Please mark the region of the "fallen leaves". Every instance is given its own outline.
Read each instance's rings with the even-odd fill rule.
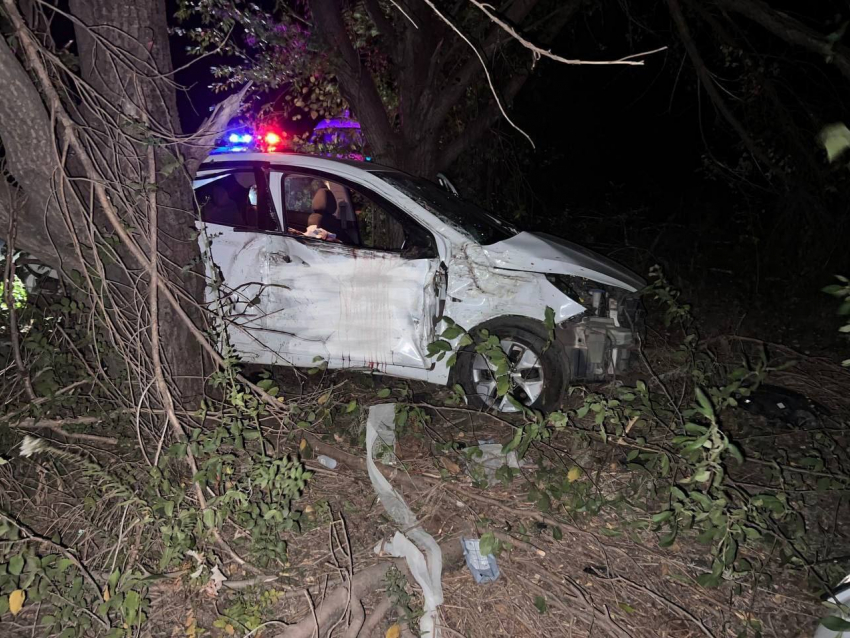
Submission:
[[[399,624],[395,624],[388,628],[385,634],[385,638],[399,638],[401,633],[401,628]]]
[[[13,615],[17,615],[22,609],[26,596],[25,592],[20,589],[15,589],[9,596],[9,610]]]

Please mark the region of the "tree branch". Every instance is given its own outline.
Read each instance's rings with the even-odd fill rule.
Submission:
[[[830,58],[845,78],[850,79],[850,50],[846,47],[831,42],[823,35],[811,29],[802,23],[772,8],[759,0],[714,0],[717,5],[727,10],[743,16],[758,24],[781,39],[790,44],[800,46],[814,53]]]
[[[440,153],[438,165],[438,170],[442,171],[447,169],[464,151],[478,141],[500,116],[500,110],[497,104],[491,101],[479,115],[479,116],[466,126],[462,134],[452,140]],[[528,79],[529,73],[513,75],[502,94],[506,103],[512,100],[517,94]]]
[[[440,94],[440,98],[429,116],[429,122],[436,127],[441,125],[450,111],[465,94],[472,81],[481,74],[481,65],[476,56],[471,55],[458,73],[454,75],[449,86]],[[517,23],[521,22],[533,9],[538,4],[539,0],[517,0],[505,11],[505,17],[512,22]],[[493,25],[481,48],[483,57],[488,58],[505,42],[499,38],[503,32],[497,25]],[[564,6],[564,12],[570,13],[570,18],[584,0],[572,0],[569,4]]]
[[[692,38],[680,6],[677,0],[666,0],[672,17],[686,50],[694,66],[700,81],[705,89],[717,110],[736,132],[752,156],[771,168],[775,168],[775,165],[766,154],[759,149],[747,131],[730,110],[722,98]]]
[[[380,34],[385,38],[395,38],[397,34],[390,19],[385,15],[381,6],[378,0],[364,0],[364,4],[367,11],[372,20],[375,24]],[[392,43],[388,43],[392,47]]]
[[[340,84],[340,89],[344,97],[354,110],[372,144],[374,155],[383,158],[395,158],[397,146],[397,137],[390,124],[389,119],[371,73],[361,62],[359,55],[351,43],[344,24],[342,7],[339,0],[310,0],[310,8],[318,31],[331,51],[336,52],[332,59],[332,63]]]

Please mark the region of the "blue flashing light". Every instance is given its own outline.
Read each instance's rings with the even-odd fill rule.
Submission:
[[[372,161],[372,157],[371,156],[368,156],[364,158],[366,162],[370,162]]]
[[[231,144],[238,144],[240,143],[245,144],[249,144],[254,140],[253,135],[249,134],[241,134],[233,133],[229,135],[228,140]]]

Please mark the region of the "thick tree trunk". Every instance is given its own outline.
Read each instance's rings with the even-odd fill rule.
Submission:
[[[129,4],[105,0],[70,0],[71,11],[86,27],[76,27],[83,79],[100,93],[106,103],[115,105],[129,121],[144,119],[155,136],[176,140],[181,134],[176,101],[176,93],[171,76],[173,69],[168,37],[165,0],[138,0]],[[138,144],[116,163],[123,174],[114,176],[120,180],[143,183],[156,179],[157,224],[159,261],[165,276],[183,290],[188,298],[202,301],[204,284],[199,267],[199,247],[193,236],[195,215],[192,187],[184,172],[176,169],[169,174],[147,175],[147,161],[136,161],[135,157],[144,158],[149,150],[144,144]],[[197,383],[203,376],[203,362],[200,345],[180,320],[172,306],[160,299],[158,317],[160,329],[169,336],[162,341],[163,356],[174,378],[182,381],[179,385],[185,394],[197,395],[201,389]],[[175,161],[178,148],[176,144],[164,145],[155,145],[155,163],[158,171]],[[129,64],[123,68],[109,63],[108,53],[97,37],[107,38],[109,44],[126,52]],[[202,317],[189,304],[187,308],[197,324]],[[105,148],[106,170],[113,161]],[[104,126],[96,116],[90,124],[94,127]]]
[[[9,212],[17,205],[19,246],[51,266],[83,269],[72,248],[75,243],[83,251],[90,249],[92,225],[98,233],[114,231],[104,214],[104,200],[93,196],[92,183],[104,184],[112,205],[132,232],[133,240],[149,253],[151,235],[147,223],[151,202],[156,202],[159,273],[183,293],[184,308],[199,326],[201,315],[193,301],[202,301],[204,282],[199,271],[199,247],[193,238],[194,206],[192,187],[185,171],[173,168],[180,153],[180,133],[164,0],[138,0],[129,4],[103,0],[70,0],[83,83],[71,91],[58,86],[53,94],[76,96],[60,105],[50,101],[41,84],[58,80],[25,72],[21,59],[41,66],[33,49],[19,59],[4,41],[0,41],[0,81],[5,86],[0,96],[0,133],[7,158],[6,169],[15,181],[16,190],[5,183],[0,186],[0,233],[5,233]],[[189,402],[203,388],[204,371],[201,346],[172,304],[162,300],[153,318],[163,335],[161,352],[165,368]],[[128,246],[116,246],[123,264],[108,266],[105,276],[120,283],[111,287],[115,312],[124,312],[125,338],[146,344],[144,318],[139,305],[145,306],[148,261],[134,258]],[[75,132],[92,164],[83,169],[81,155],[68,146],[72,135],[57,110],[65,109],[80,125]],[[16,11],[14,3],[4,0],[10,13]]]

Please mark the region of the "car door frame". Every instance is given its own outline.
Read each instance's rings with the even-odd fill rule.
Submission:
[[[264,331],[265,315],[264,309],[260,307],[257,313],[249,313],[248,308],[255,305],[252,300],[259,297],[268,283],[263,281],[261,268],[258,282],[229,281],[222,265],[216,262],[213,252],[217,236],[210,236],[211,227],[225,228],[227,233],[238,235],[252,236],[283,236],[283,221],[273,200],[271,186],[271,162],[261,160],[247,159],[201,164],[193,181],[193,191],[215,181],[211,180],[198,186],[195,182],[204,181],[208,177],[200,174],[207,171],[224,174],[240,171],[251,171],[263,180],[257,180],[257,184],[265,183],[265,192],[258,190],[258,205],[264,203],[268,212],[277,223],[278,229],[264,229],[257,227],[223,224],[203,220],[202,204],[198,202],[199,215],[196,226],[200,234],[198,240],[201,244],[201,252],[210,263],[204,263],[205,275],[208,280],[205,292],[205,300],[214,311],[221,303],[223,296],[229,296],[234,309],[237,317],[246,317],[255,320],[240,323],[231,316],[224,317],[224,325],[232,345],[250,361],[264,362],[263,341],[259,335]],[[224,288],[210,293],[215,276],[212,268],[218,268]],[[256,295],[246,294],[240,289],[248,283],[260,287]],[[260,247],[261,251],[268,240],[264,239]],[[239,256],[238,250],[234,255]]]
[[[434,260],[436,264],[433,283],[436,306],[434,315],[431,319],[430,338],[436,339],[436,329],[441,320],[445,306],[447,277],[446,260],[446,240],[399,204],[391,200],[368,183],[364,183],[348,176],[329,172],[315,168],[286,163],[271,163],[269,182],[270,197],[282,227],[284,236],[307,246],[321,246],[329,243],[324,240],[290,232],[287,224],[285,195],[283,188],[287,175],[303,176],[336,183],[359,193],[383,209],[395,219],[407,233],[411,226],[417,230],[413,231],[427,236],[430,250],[426,255],[406,256],[404,250],[381,249],[345,244],[339,245],[350,251],[366,251],[396,256],[406,260]],[[371,363],[366,366],[374,370],[400,368],[405,367],[394,364]],[[414,366],[406,367],[412,370],[426,370],[433,369],[435,365],[433,361],[429,366],[418,368]],[[349,367],[332,364],[328,367]]]

